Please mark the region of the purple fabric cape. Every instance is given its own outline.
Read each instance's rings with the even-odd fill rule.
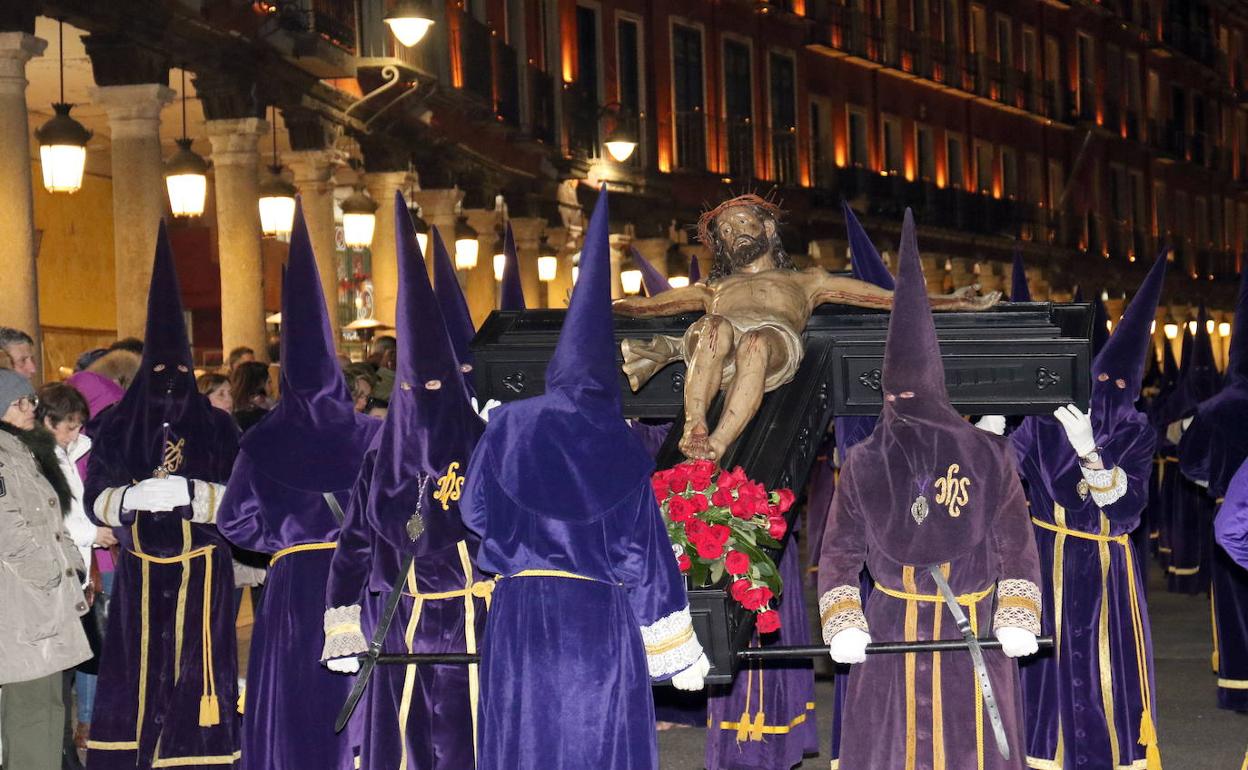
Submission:
[[[500,310],[509,311],[520,311],[526,309],[526,305],[521,280],[518,255],[513,232],[510,222],[508,222],[505,229],[504,247],[505,265],[500,287]]]
[[[671,289],[670,283],[649,261],[645,259],[635,247],[630,246],[631,258],[642,274],[645,291],[649,297]]]
[[[121,511],[122,526],[114,529],[121,546],[99,672],[99,687],[90,738],[116,747],[91,750],[91,769],[146,767],[156,759],[185,760],[206,756],[229,756],[239,749],[239,727],[233,707],[238,693],[232,569],[229,544],[212,524],[189,523],[193,512],[189,505],[165,512]],[[109,489],[114,495],[138,480],[149,479],[164,460],[166,445],[181,442],[181,459],[174,472],[190,480],[225,483],[237,452],[238,431],[229,415],[213,408],[197,390],[171,248],[163,222],[159,231],[148,300],[146,336],[141,368],[121,401],[103,412],[95,427],[83,504],[93,520],[95,499]],[[216,692],[218,724],[201,727],[199,717],[205,696]],[[175,557],[204,548],[207,555],[173,563],[145,562],[138,556]],[[204,594],[210,602],[208,630],[202,627]],[[212,661],[211,683],[201,673],[206,657]],[[140,681],[144,683],[142,716],[138,711]],[[173,630],[184,642],[178,659]],[[209,656],[200,640],[206,636],[212,644]],[[211,582],[204,588],[210,566]]]
[[[396,311],[397,355],[396,384],[384,423],[365,454],[331,564],[325,602],[330,607],[361,605],[363,634],[369,639],[406,553],[416,557],[382,650],[389,652],[472,652],[485,627],[485,593],[454,594],[481,580],[475,568],[476,542],[464,528],[460,502],[467,464],[484,425],[470,405],[464,381],[401,195],[395,198],[399,290]],[[361,767],[397,767],[405,754],[411,770],[457,770],[474,766],[472,666],[423,667],[417,675],[398,665],[377,668],[356,714]],[[412,594],[453,593],[449,598],[415,600]],[[408,525],[418,513],[423,530],[410,537]]]
[[[1226,496],[1215,522],[1215,534],[1217,542],[1234,562],[1244,569],[1248,571],[1248,461],[1240,466],[1229,485]]]
[[[819,574],[820,592],[856,590],[864,561],[879,584],[890,589],[932,594],[937,591],[924,565],[949,562],[949,582],[956,594],[983,591],[1006,579],[1039,583],[1039,566],[1023,493],[1006,439],[973,428],[949,404],[936,334],[915,242],[913,215],[907,210],[902,233],[896,293],[885,350],[882,383],[886,402],[872,435],[847,453],[823,545]],[[918,767],[930,767],[936,750],[931,732],[920,741],[907,729],[906,702],[918,703],[917,724],[932,724],[932,681],[939,681],[944,723],[942,748],[949,767],[1023,768],[1022,714],[1016,663],[995,650],[984,653],[1013,757],[1004,761],[988,741],[979,763],[975,736],[976,694],[969,655],[868,656],[865,663],[851,667],[841,743],[841,766],[858,768],[897,767],[912,750]],[[875,590],[866,602],[865,615],[874,639],[960,637],[942,604],[920,602],[917,630],[905,621],[908,602]],[[976,628],[988,629],[993,603],[991,592],[966,610]],[[912,506],[920,493],[930,501],[929,513],[920,525],[912,515]],[[933,680],[934,660],[940,660],[942,678]],[[935,633],[935,617],[943,620]]]
[[[658,758],[647,663],[639,629],[687,606],[687,597],[648,478],[654,463],[623,420],[611,311],[607,198],[602,191],[589,223],[577,282],[554,355],[547,368],[545,394],[504,405],[495,410],[467,473],[464,506],[467,525],[481,536],[480,563],[484,570],[508,576],[529,569],[563,570],[590,580],[535,576],[502,579],[496,588],[483,651],[479,770],[584,770],[657,770]]]
[[[1030,657],[1020,665],[1027,722],[1027,756],[1049,761],[1091,767],[1118,767],[1145,760],[1145,747],[1139,744],[1141,717],[1153,676],[1151,641],[1144,595],[1143,565],[1132,542],[1114,543],[1104,549],[1096,541],[1060,534],[1039,525],[1034,529],[1043,567],[1045,607],[1042,622],[1045,633],[1060,639],[1061,651]],[[1167,264],[1164,250],[1155,262],[1092,366],[1091,412],[1095,436],[1105,467],[1115,467],[1127,475],[1127,493],[1104,507],[1077,491],[1084,476],[1064,430],[1054,417],[1028,417],[1011,436],[1028,489],[1031,517],[1045,524],[1093,534],[1124,535],[1137,529],[1148,498],[1148,481],[1152,472],[1156,437],[1145,415],[1135,408],[1152,348],[1151,326],[1159,302]],[[1102,644],[1124,652],[1111,660],[1109,697],[1114,702],[1114,728],[1105,721],[1098,650]],[[1142,645],[1143,671],[1137,665],[1136,644]],[[1138,631],[1132,620],[1141,617]]]
[[[448,331],[456,358],[459,362],[470,397],[475,396],[473,377],[474,356],[471,350],[471,343],[475,335],[475,329],[468,305],[459,284],[454,264],[438,229],[435,225],[431,230],[431,240],[434,263],[435,291],[439,308]]]

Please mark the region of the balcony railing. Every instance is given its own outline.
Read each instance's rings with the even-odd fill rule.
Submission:
[[[533,65],[528,64],[525,70],[528,85],[530,132],[532,137],[549,145],[554,145],[556,141],[556,118],[555,101],[556,95],[554,77]]]
[[[351,53],[355,53],[356,39],[356,17],[353,5],[331,0],[311,0],[312,30],[331,42]]]
[[[514,128],[520,125],[521,108],[520,99],[519,62],[516,50],[500,40],[495,39],[494,52],[495,62],[496,90],[495,109],[504,124]]]
[[[599,157],[599,105],[592,95],[577,83],[564,85],[563,99],[564,124],[567,128],[569,153],[574,157],[590,159]]]
[[[736,180],[748,180],[756,177],[754,142],[754,124],[747,118],[729,118],[726,124],[728,163],[729,176]]]
[[[676,111],[675,116],[675,167],[682,170],[701,171],[706,170],[706,122],[704,113],[700,110]]]
[[[772,178],[777,184],[788,185],[798,184],[796,134],[794,129],[782,128],[773,130],[771,134],[772,166]]]

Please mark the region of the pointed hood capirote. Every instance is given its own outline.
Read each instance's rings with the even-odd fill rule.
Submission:
[[[1167,266],[1167,249],[1163,249],[1140,285],[1113,332],[1095,357],[1092,364],[1091,411],[1095,427],[1109,429],[1120,420],[1139,414],[1134,405],[1140,396],[1148,361],[1153,349],[1153,324],[1162,292]]]
[[[526,309],[526,304],[523,292],[517,249],[511,224],[508,222],[505,227],[504,244],[504,269],[501,281],[500,296],[500,310],[509,311],[521,311]]]
[[[618,359],[611,305],[611,279],[607,192],[601,190],[586,232],[579,274],[554,354],[546,369],[544,394],[503,405],[493,412],[479,451],[485,453],[476,462],[492,471],[490,481],[516,503],[549,516],[571,520],[594,520],[634,494],[653,469],[653,460],[623,419],[621,390],[625,383]]]
[[[181,443],[181,464],[173,471],[178,475],[210,479],[226,453],[231,464],[237,449],[237,430],[228,414],[213,408],[205,397],[198,393],[174,260],[163,220],[160,224],[148,298],[145,338],[140,368],[121,401],[105,413],[94,435],[97,455],[109,454],[122,464],[132,479],[145,480],[164,462],[166,442]]]
[[[856,495],[871,502],[882,518],[873,527],[890,558],[914,565],[944,562],[977,548],[992,530],[994,518],[1006,486],[1018,483],[1004,439],[973,427],[952,408],[945,385],[943,365],[916,242],[913,214],[907,209],[902,230],[897,278],[884,353],[881,382],[885,402],[872,434],[847,452],[851,464],[872,469],[856,479]]]
[[[1093,300],[1093,322],[1091,338],[1091,353],[1094,359],[1102,350],[1108,341],[1110,334],[1109,323],[1110,319],[1106,306],[1098,293],[1097,298]]]
[[[850,260],[853,277],[890,290],[895,289],[895,280],[849,205],[842,201],[850,252]],[[848,449],[870,435],[876,425],[876,418],[869,416],[845,416],[835,418],[835,438],[839,456],[842,462]]]
[[[883,288],[891,290],[895,288],[895,282],[875,247],[847,202],[842,201],[850,253],[851,268],[854,277]]]
[[[280,398],[275,408],[242,438],[241,449],[260,472],[292,488],[318,493],[350,488],[359,470],[359,463],[376,428],[376,420],[355,412],[337,356],[320,277],[300,201],[297,205],[282,290]]]
[[[661,274],[649,261],[642,256],[635,246],[630,246],[630,256],[642,274],[643,282],[647,296],[654,296],[672,288],[666,277]]]
[[[1015,249],[1013,256],[1010,298],[1010,302],[1031,302],[1032,299],[1027,279],[1023,258],[1021,251]]]
[[[690,256],[689,277],[689,282],[691,285],[701,281],[701,272],[699,259],[696,254]]]
[[[394,546],[423,553],[450,545],[463,538],[465,532],[459,512],[459,490],[472,452],[484,426],[472,408],[459,365],[421,254],[402,194],[397,192],[394,199],[399,282],[396,310],[397,360],[395,386],[384,423],[370,451],[374,453],[365,514]],[[425,529],[413,543],[404,527],[419,508]],[[433,495],[444,487],[448,495],[435,501]]]
[[[459,283],[453,261],[437,227],[433,226],[430,231],[434,263],[435,292],[441,314],[445,323],[470,396],[475,396],[473,377],[474,356],[470,346],[475,334],[475,329],[467,302]]]

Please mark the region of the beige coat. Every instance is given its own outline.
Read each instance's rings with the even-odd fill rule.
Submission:
[[[73,667],[92,656],[80,619],[88,609],[77,573],[86,568],[64,525],[62,511],[53,486],[44,475],[34,455],[20,439],[8,432],[0,432],[0,619],[0,684],[32,680]]]

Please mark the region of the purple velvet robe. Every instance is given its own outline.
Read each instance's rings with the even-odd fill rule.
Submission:
[[[1152,646],[1144,587],[1146,565],[1127,536],[1138,526],[1147,499],[1155,435],[1142,414],[1139,419],[1118,421],[1108,436],[1098,432],[1099,453],[1106,468],[1117,467],[1127,475],[1127,493],[1113,503],[1100,508],[1091,497],[1083,501],[1076,490],[1083,476],[1064,432],[1053,417],[1028,417],[1011,436],[1028,492],[1042,569],[1044,635],[1052,635],[1058,647],[1021,662],[1020,668],[1025,704],[1027,757],[1059,767],[1126,767],[1145,760],[1145,747],[1138,742],[1145,691],[1153,692]],[[1053,526],[1114,540],[1092,540],[1051,530]],[[1137,646],[1145,665],[1142,671],[1137,661]]]
[[[213,523],[222,485],[228,477],[238,449],[238,431],[230,416],[214,408],[196,390],[172,255],[162,223],[149,293],[145,347],[141,368],[122,401],[103,412],[93,428],[93,444],[84,496],[84,507],[97,524],[112,526],[121,546],[100,662],[98,688],[88,744],[91,770],[161,766],[222,768],[235,765],[239,755],[235,618],[230,546]],[[161,512],[128,509],[124,502],[129,486],[152,477],[158,467],[186,480],[192,504]]]
[[[1233,561],[1244,569],[1248,569],[1248,461],[1245,461],[1232,478],[1215,524],[1215,535],[1218,543]]]

